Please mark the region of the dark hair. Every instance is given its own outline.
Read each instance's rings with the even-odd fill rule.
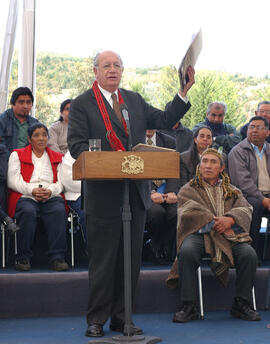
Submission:
[[[269,101],[264,101],[260,102],[257,106],[257,112],[259,110],[260,106],[265,104],[269,105],[270,103]]]
[[[37,122],[39,123],[35,123],[28,127],[28,136],[31,138],[35,130],[39,128],[44,128],[47,133],[48,137],[49,137],[48,129],[43,123]]]
[[[199,159],[197,146],[194,140],[194,138],[196,138],[198,136],[201,129],[206,129],[210,130],[212,136],[213,138],[213,133],[211,128],[209,126],[205,125],[203,125],[196,129],[193,134],[193,141],[190,149],[191,151],[191,160],[195,162],[197,166],[197,164],[201,161]]]
[[[269,129],[269,122],[265,117],[261,116],[256,116],[252,117],[249,121],[248,126],[249,126],[251,122],[255,120],[259,120],[264,121],[265,125],[266,128]]]
[[[63,101],[60,106],[60,113],[62,114],[67,104],[71,103],[73,99],[67,99]],[[58,120],[60,121],[63,121],[63,118],[61,114]]]
[[[12,94],[10,101],[11,106],[12,105],[15,105],[16,101],[17,100],[19,96],[24,95],[28,95],[31,99],[33,104],[34,100],[34,98],[31,90],[27,87],[20,87],[16,89],[15,89]]]
[[[199,127],[193,132],[193,138],[196,138],[198,135],[201,129],[205,129],[204,128],[209,130],[210,131],[212,136],[213,136],[213,134],[212,130],[209,126],[205,125],[203,125]]]

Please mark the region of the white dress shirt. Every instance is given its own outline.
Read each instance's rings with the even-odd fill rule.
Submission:
[[[65,155],[59,169],[59,177],[63,185],[64,189],[64,193],[66,200],[76,201],[78,198],[81,194],[81,181],[79,180],[73,180],[72,177],[72,166],[75,161],[76,160],[71,157],[69,150]]]

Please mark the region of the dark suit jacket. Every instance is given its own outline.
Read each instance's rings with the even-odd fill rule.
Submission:
[[[158,131],[156,131],[156,145],[162,147],[173,149],[176,149],[176,141],[173,137],[168,135],[168,134]]]
[[[162,132],[158,131],[156,131],[156,145],[162,147],[173,149],[177,148],[176,147],[176,142],[174,138]],[[179,179],[167,179],[166,182],[166,186],[165,193],[171,192],[175,192],[177,195],[177,193],[179,189]],[[153,183],[151,183],[151,190],[156,190],[157,188],[155,184]]]
[[[77,158],[81,152],[90,150],[88,140],[91,138],[101,138],[101,142],[102,150],[107,151],[112,150],[106,138],[106,129],[101,115],[92,89],[89,89],[72,102],[69,115],[68,134],[68,143],[70,152],[73,158]],[[159,110],[146,103],[142,97],[137,93],[121,89],[119,90],[129,111],[130,124],[132,137],[132,145],[145,142],[145,135],[146,129],[163,129],[172,127],[186,113],[191,103],[185,104],[177,94],[166,111]],[[85,189],[86,213],[98,217],[112,217],[121,215],[122,197],[122,181],[87,181]],[[123,128],[110,105],[103,97],[114,131],[127,150],[128,141]],[[146,186],[147,181],[136,181],[136,186],[143,204],[146,210],[150,206],[149,195],[149,190]]]

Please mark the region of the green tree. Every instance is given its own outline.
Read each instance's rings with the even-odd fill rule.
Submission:
[[[43,123],[48,127],[59,117],[59,104],[51,101],[49,96],[43,93],[44,92],[37,91],[36,94],[36,109],[35,116],[39,121]]]
[[[143,97],[145,101],[150,102],[150,97],[143,83],[139,81],[134,81],[136,82],[130,82],[128,86],[128,89],[133,90],[131,91],[136,92],[138,93]]]
[[[254,92],[254,94],[258,100],[257,103],[261,102],[262,101],[270,101],[270,85],[259,89],[256,89]]]
[[[176,69],[173,65],[169,65],[162,68],[160,74],[160,80],[158,89],[156,95],[156,99],[153,100],[154,104],[158,107],[162,109],[164,109],[167,103],[172,100],[173,97],[179,89],[179,82],[178,73]]]
[[[208,104],[214,101],[222,101],[226,103],[228,107],[228,111],[225,118],[225,122],[233,125],[237,127],[243,123],[244,119],[244,115],[240,113],[240,106],[238,96],[238,92],[233,81],[230,80],[229,76],[225,73],[209,71],[200,71],[196,73],[196,83],[191,89],[188,94],[192,106],[183,118],[182,123],[187,127],[192,128],[197,123],[204,120]],[[160,107],[164,107],[168,101],[170,101],[179,88],[179,83],[177,69],[173,66],[166,66],[161,71],[161,76],[159,102]]]
[[[82,61],[77,61],[74,66],[73,69],[73,82],[74,88],[72,93],[72,97],[78,96],[80,94],[84,92],[91,87],[95,79],[95,76],[93,70],[93,65],[94,55],[87,58]]]

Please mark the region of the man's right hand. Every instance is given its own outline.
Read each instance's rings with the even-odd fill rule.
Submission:
[[[270,198],[265,197],[262,201],[262,203],[263,207],[269,210],[270,212]]]
[[[154,203],[160,204],[164,202],[164,199],[163,194],[156,192],[155,192],[151,194],[151,199],[153,202]]]

